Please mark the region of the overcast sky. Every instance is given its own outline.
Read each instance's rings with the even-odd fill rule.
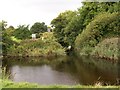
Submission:
[[[60,13],[65,11],[66,10],[78,10],[76,9],[82,6],[81,1],[83,0],[0,0],[0,21],[3,20],[7,21],[9,26],[10,25],[17,26],[23,24],[32,24],[36,22],[44,22],[48,25],[50,24],[51,20],[58,16],[59,14]]]

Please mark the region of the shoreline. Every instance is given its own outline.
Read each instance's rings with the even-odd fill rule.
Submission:
[[[8,58],[57,58],[63,56],[61,57],[65,56],[63,57],[68,56],[70,55],[47,55],[33,56],[16,56],[10,55],[6,55],[1,57],[0,58],[5,58],[3,57]],[[108,61],[114,63],[119,63],[119,58],[117,59],[112,58],[103,56],[101,57],[102,56],[90,55],[79,55],[75,54],[78,55],[74,57],[90,57],[91,58],[92,57],[94,59],[101,59],[105,61]]]

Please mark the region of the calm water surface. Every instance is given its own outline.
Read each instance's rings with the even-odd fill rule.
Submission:
[[[105,60],[89,58],[90,57],[83,57],[79,58],[71,57],[63,57],[47,59],[41,58],[29,57],[31,58],[7,58],[3,59],[3,65],[7,66],[7,72],[9,72],[11,76],[10,79],[16,82],[29,82],[36,83],[44,85],[56,84],[73,85],[78,84],[87,85],[91,85],[95,83],[97,81],[101,81],[110,84],[115,84],[117,79],[119,79],[120,77],[119,70],[120,72],[120,65],[119,65],[116,63],[112,63]]]

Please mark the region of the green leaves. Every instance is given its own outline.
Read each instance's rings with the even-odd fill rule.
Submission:
[[[44,22],[40,23],[41,22],[38,22],[34,23],[35,24],[31,27],[30,31],[33,33],[37,33],[36,34],[40,33],[47,32],[47,24],[46,26]]]
[[[26,25],[19,25],[17,29],[14,31],[14,35],[17,39],[21,39],[22,40],[27,39],[31,37],[31,33],[29,29],[29,25],[25,26]]]
[[[68,46],[68,42],[65,41],[65,39],[68,34],[66,31],[66,29],[65,29],[71,20],[76,14],[76,12],[70,11],[66,11],[64,12],[59,14],[58,17],[52,20],[51,24],[54,28],[54,30],[53,28],[54,34],[60,44],[65,47]]]
[[[119,33],[120,36],[120,31],[118,29],[120,28],[119,26],[119,22],[120,14],[118,13],[111,13],[113,14],[108,13],[104,13],[102,14],[101,14],[95,17],[93,21],[92,21],[87,25],[85,30],[80,34],[79,35],[76,39],[75,43],[75,47],[81,49],[81,51],[83,47],[84,48],[86,46],[94,47],[105,38],[108,37],[113,37],[111,36],[117,37]]]
[[[15,48],[14,46],[10,49],[9,50],[8,55],[23,56],[47,56],[48,54],[51,55],[55,56],[56,55],[65,55],[64,51],[65,52],[63,47],[57,42],[56,43],[56,38],[54,37],[52,32],[46,32],[42,34],[41,38],[38,39],[34,40],[29,39],[21,41],[19,45]],[[43,38],[44,36],[44,39],[41,39]]]

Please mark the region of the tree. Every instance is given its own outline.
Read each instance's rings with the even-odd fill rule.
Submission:
[[[5,30],[6,26],[7,26],[7,22],[3,20],[0,22],[0,30]]]
[[[14,30],[15,29],[14,26],[9,26],[8,29],[13,29]]]
[[[0,49],[2,50],[2,54],[5,55],[7,54],[9,48],[15,44],[17,44],[15,42],[11,40],[11,36],[14,30],[15,29],[8,27],[10,28],[6,28],[7,24],[7,22],[6,21],[2,21],[1,23],[0,21],[0,46],[1,48]],[[1,50],[0,52],[1,54]],[[1,31],[1,29],[2,29],[2,30]]]
[[[27,39],[31,37],[31,33],[29,29],[29,25],[25,26],[26,25],[19,25],[17,29],[15,29],[14,34],[15,38],[19,39],[23,39],[21,40],[26,39]]]
[[[14,35],[15,29],[13,26],[8,26],[10,27],[6,28],[5,33],[6,31],[7,35],[12,36]]]
[[[46,26],[44,22],[40,23],[41,22],[36,22],[35,24],[34,22],[34,26],[33,24],[30,30],[32,33],[36,33],[37,34],[47,32],[47,24]]]
[[[85,46],[88,47],[94,47],[105,38],[116,37],[120,36],[120,30],[119,32],[120,24],[120,14],[117,12],[112,13],[112,14],[107,12],[105,13],[103,13],[96,16],[93,21],[92,21],[87,25],[85,30],[80,34],[78,35],[75,41],[75,46],[78,50],[79,48],[79,51],[83,49]]]
[[[120,3],[118,2],[83,2],[83,6],[82,7],[78,9],[77,14],[74,18],[72,18],[68,24],[65,29],[65,33],[66,37],[64,41],[70,45],[73,45],[75,40],[78,35],[78,34],[82,33],[82,32],[86,27],[94,18],[95,16],[103,12],[110,12],[108,13],[118,12],[120,11],[120,7],[119,9]]]
[[[52,27],[54,27],[53,31],[55,36],[60,44],[63,46],[68,46],[68,42],[67,44],[64,40],[66,36],[65,33],[65,28],[71,20],[76,14],[76,12],[72,11],[66,11],[64,12],[59,14],[57,18],[56,16],[55,20],[54,18],[51,23]]]

